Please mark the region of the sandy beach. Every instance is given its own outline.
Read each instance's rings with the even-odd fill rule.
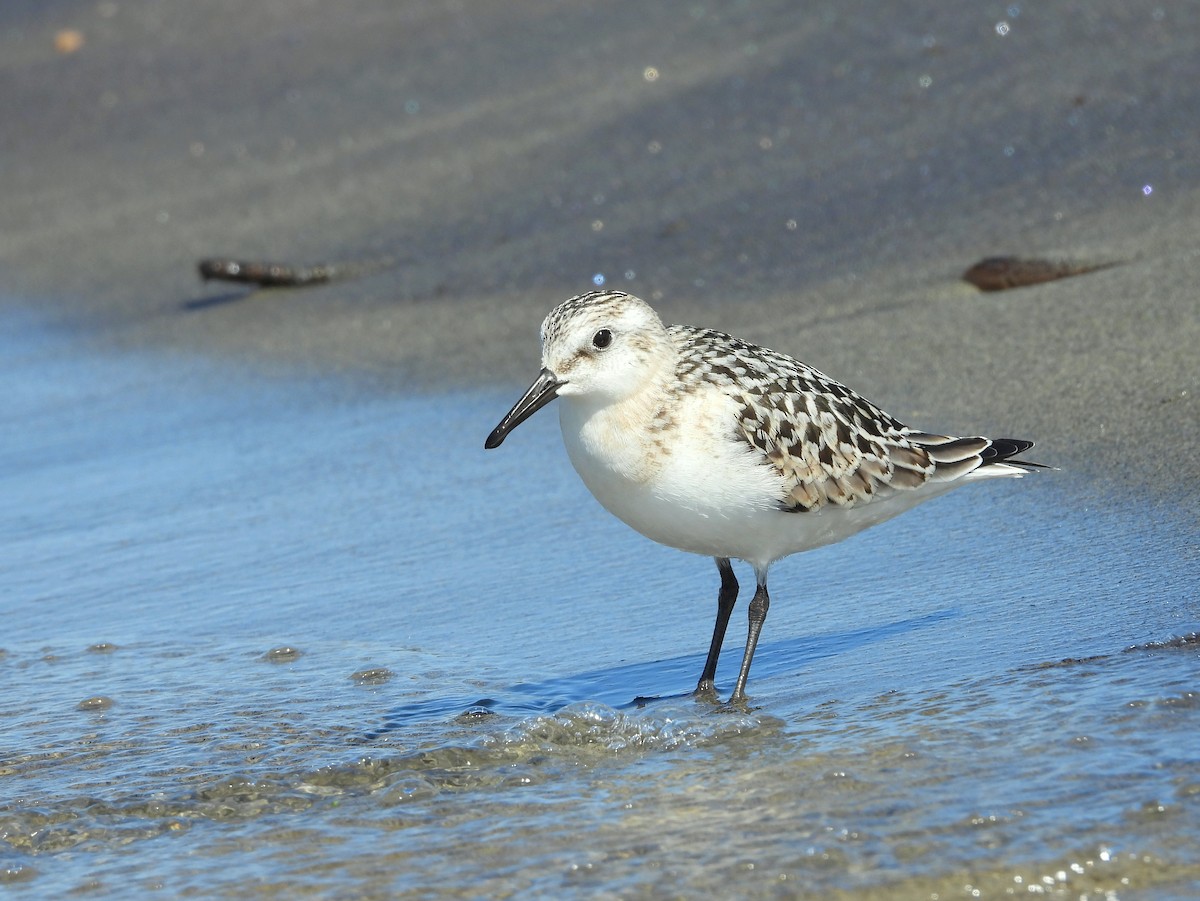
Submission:
[[[369,375],[399,388],[525,380],[536,366],[536,325],[554,302],[592,287],[596,276],[653,300],[666,319],[720,327],[790,352],[855,386],[906,420],[954,431],[1007,432],[1035,438],[1051,464],[1092,471],[1099,493],[1197,504],[1200,370],[1200,310],[1195,287],[1200,88],[1189,73],[1200,48],[1200,21],[1194,8],[1101,2],[1064,14],[997,4],[947,15],[935,3],[701,6],[520,2],[495,10],[448,3],[253,4],[106,3],[10,4],[0,20],[5,201],[0,207],[0,252],[8,302],[30,304],[112,346],[166,345]],[[197,258],[219,257],[365,264],[362,277],[311,289],[248,292],[196,278]],[[983,295],[957,279],[977,259],[1004,254],[1121,263],[1120,267],[1009,292]],[[71,53],[55,40],[64,30],[83,38]]]

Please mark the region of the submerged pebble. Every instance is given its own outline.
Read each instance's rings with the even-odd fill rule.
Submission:
[[[0,884],[6,884],[27,882],[32,880],[39,875],[37,870],[26,865],[13,863],[0,866]]]
[[[482,706],[473,706],[457,715],[454,719],[456,723],[473,723],[497,715],[496,711],[487,708]]]
[[[280,646],[267,651],[260,659],[269,662],[276,663],[291,662],[304,655],[300,649],[289,646]]]
[[[95,696],[79,702],[76,708],[82,711],[92,712],[108,710],[112,707],[113,703],[112,699],[104,696]]]
[[[391,679],[394,674],[388,669],[384,667],[374,667],[360,670],[352,674],[350,678],[354,681],[360,684],[381,684]]]

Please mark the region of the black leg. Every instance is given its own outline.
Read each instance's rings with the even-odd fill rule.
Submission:
[[[769,609],[769,598],[766,585],[766,570],[757,573],[757,590],[748,608],[749,622],[748,635],[743,659],[731,701],[745,701],[745,688],[751,664],[761,630]]]
[[[739,586],[730,562],[729,558],[715,558],[721,578],[721,585],[718,598],[718,609],[712,639],[704,668],[696,689],[697,694],[713,692],[716,667],[729,620],[737,599]]]

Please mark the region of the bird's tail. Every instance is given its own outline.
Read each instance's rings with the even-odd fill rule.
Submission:
[[[1034,447],[1034,442],[1022,439],[974,437],[958,437],[920,433],[907,435],[910,441],[927,452],[935,465],[932,481],[952,481],[965,478],[979,478],[1003,476],[1019,477],[1027,472],[1052,468],[1043,464],[1014,458]]]

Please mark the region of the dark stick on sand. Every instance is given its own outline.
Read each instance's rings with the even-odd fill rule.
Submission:
[[[1061,260],[1052,260],[1006,256],[985,258],[970,267],[962,274],[962,279],[985,292],[1002,291],[1084,274],[1116,266],[1119,262],[1084,263]]]
[[[302,266],[256,261],[250,262],[221,258],[204,258],[197,263],[198,273],[204,281],[217,280],[252,284],[264,287],[302,287],[326,283],[344,274],[341,268],[325,264]]]

